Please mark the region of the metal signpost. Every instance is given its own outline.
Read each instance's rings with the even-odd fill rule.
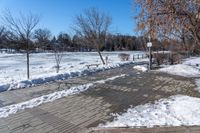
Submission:
[[[151,52],[152,42],[148,42],[147,45],[147,46],[149,49],[149,70],[151,70]]]

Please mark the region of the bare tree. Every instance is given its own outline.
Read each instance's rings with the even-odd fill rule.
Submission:
[[[141,6],[140,11],[136,17],[136,19],[138,26],[138,30],[144,30],[147,32],[144,34],[152,36],[150,37],[152,38],[156,38],[174,40],[172,41],[177,40],[177,42],[182,42],[183,46],[187,46],[186,49],[189,49],[194,52],[195,48],[200,46],[200,5],[199,1],[195,0],[135,0],[136,5],[133,5],[136,7]],[[186,40],[190,40],[192,39],[194,41],[193,44],[190,44],[190,49],[187,44],[183,44],[187,42]]]
[[[56,64],[55,68],[56,66],[56,73],[59,73],[60,68],[60,64],[63,57],[63,51],[57,50],[59,49],[54,49],[54,53]]]
[[[105,64],[105,62],[101,54],[101,47],[105,45],[105,41],[106,37],[109,27],[111,24],[111,17],[102,12],[101,12],[95,8],[91,8],[84,11],[83,14],[76,16],[75,21],[75,25],[74,29],[76,33],[85,43],[86,44],[95,48],[97,51],[103,64]]]
[[[56,37],[53,38],[51,44],[52,42],[53,50],[55,59],[56,67],[55,65],[56,71],[56,73],[59,73],[61,61],[64,55],[64,51],[66,50],[68,46],[67,44],[69,44],[71,40],[69,35],[65,33],[60,33],[57,38],[56,40]]]
[[[57,37],[57,41],[61,46],[62,44],[62,48],[65,48],[62,50],[66,51],[70,50],[71,43],[71,39],[69,35],[66,33],[60,33]]]
[[[3,17],[3,20],[8,29],[15,34],[15,35],[23,40],[25,45],[26,45],[26,49],[27,65],[27,79],[31,78],[30,77],[29,66],[29,53],[30,55],[29,45],[32,38],[32,33],[34,29],[37,25],[39,22],[39,17],[31,13],[27,15],[24,15],[20,13],[19,17],[13,17],[13,16],[10,11],[6,11]]]
[[[6,46],[5,42],[7,39],[7,32],[5,28],[6,27],[1,26],[0,29],[0,50],[2,48],[6,48]]]
[[[51,44],[53,49],[55,59],[56,67],[55,65],[56,71],[56,73],[59,73],[61,61],[64,55],[64,53],[63,53],[65,48],[64,45],[63,45],[57,41],[55,37],[54,37],[52,41],[51,40]]]
[[[50,43],[50,39],[52,35],[50,30],[46,29],[37,29],[36,31],[35,29],[34,36],[35,40],[36,38],[36,43],[37,47],[36,45],[37,48],[42,48],[44,51],[46,47],[47,49],[47,45]]]

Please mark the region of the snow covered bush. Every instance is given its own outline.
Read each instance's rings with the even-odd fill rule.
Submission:
[[[130,54],[122,53],[117,56],[119,57],[121,61],[128,61],[130,58]]]

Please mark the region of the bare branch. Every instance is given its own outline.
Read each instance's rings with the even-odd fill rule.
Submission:
[[[86,10],[85,9],[84,13],[77,16],[76,15],[75,22],[75,27],[73,28],[77,35],[84,40],[87,45],[92,46],[97,50],[99,54],[103,64],[105,64],[100,52],[102,46],[104,46],[105,42],[105,41],[109,27],[111,24],[111,17],[107,15],[104,13],[102,13],[98,10],[94,8],[91,8]]]

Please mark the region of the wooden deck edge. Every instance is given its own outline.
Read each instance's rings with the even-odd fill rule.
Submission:
[[[170,127],[164,126],[166,127],[162,126],[164,127],[149,127],[151,128],[143,127],[111,127],[107,128],[103,127],[93,127],[79,131],[82,133],[86,133],[101,132],[107,132],[105,133],[113,132],[111,133],[118,132],[128,132],[135,131],[133,132],[149,131],[153,133],[156,131],[156,133],[160,131],[173,131],[179,133],[177,132],[184,133],[188,133],[188,132],[192,133],[194,131],[199,131],[200,133],[200,126],[176,126]]]

